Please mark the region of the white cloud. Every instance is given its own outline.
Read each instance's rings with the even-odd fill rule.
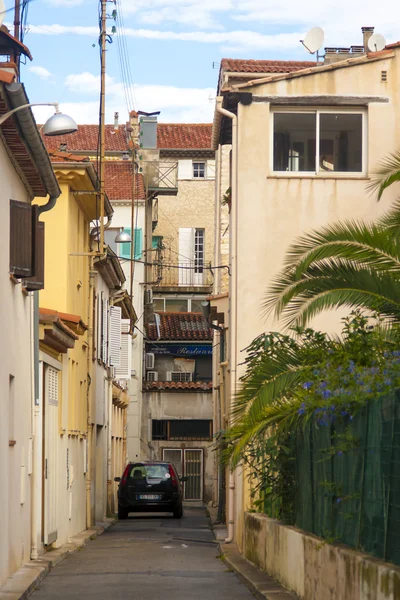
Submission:
[[[216,91],[212,88],[180,88],[172,86],[152,85],[135,85],[134,92],[137,106],[135,108],[150,112],[161,110],[160,121],[165,122],[211,122],[213,117],[214,103],[209,100],[210,96],[214,96]],[[77,123],[98,123],[98,96],[100,81],[98,76],[86,72],[67,76],[65,81],[69,86],[68,90],[72,92],[78,92],[82,98],[89,97],[81,102],[65,102],[60,104],[61,111],[73,117]],[[128,108],[126,104],[123,84],[107,76],[106,87],[106,121],[112,124],[114,112],[119,111],[121,123],[128,118]],[[46,107],[35,107],[34,111],[37,122],[43,123],[53,112]]]
[[[49,79],[51,77],[51,73],[45,68],[41,66],[31,66],[30,68],[29,66],[29,71],[33,73],[39,77],[40,79],[45,80]]]

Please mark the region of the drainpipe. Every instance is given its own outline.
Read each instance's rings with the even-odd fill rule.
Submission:
[[[222,97],[218,97],[216,101],[216,112],[232,120],[232,145],[231,198],[230,231],[230,239],[231,241],[229,249],[230,257],[230,269],[231,273],[230,282],[230,307],[229,318],[230,352],[230,405],[229,418],[232,413],[233,404],[236,393],[237,385],[237,242],[237,220],[238,172],[237,168],[238,160],[238,136],[237,115],[227,110],[222,107]],[[234,474],[231,470],[229,477],[228,506],[228,536],[225,540],[225,543],[231,543],[234,538],[234,503],[235,481]]]

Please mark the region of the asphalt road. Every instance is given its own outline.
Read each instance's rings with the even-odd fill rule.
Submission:
[[[56,566],[43,581],[40,588],[32,596],[33,600],[82,599],[108,600],[113,599],[156,600],[249,600],[255,597],[218,556],[219,550],[205,514],[205,510],[201,508],[185,508],[184,517],[180,520],[157,515],[135,516],[131,514],[128,520],[119,522],[85,547]]]

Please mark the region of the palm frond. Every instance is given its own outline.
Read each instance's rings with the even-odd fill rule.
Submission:
[[[400,322],[400,281],[391,275],[363,267],[359,268],[344,261],[332,259],[321,264],[312,264],[300,280],[296,282],[292,271],[291,276],[286,272],[276,278],[270,288],[264,307],[267,313],[274,309],[276,315],[285,317],[284,321],[287,326],[304,326],[308,320],[323,310],[341,307],[362,308],[376,312]]]
[[[393,236],[393,234],[400,233],[400,199],[398,199],[393,202],[391,209],[381,216],[377,222],[377,227],[383,228],[387,231]]]
[[[390,155],[379,163],[379,167],[376,173],[372,178],[371,182],[367,186],[367,190],[372,193],[377,193],[377,199],[380,200],[385,189],[394,183],[400,181],[400,150],[390,154]]]

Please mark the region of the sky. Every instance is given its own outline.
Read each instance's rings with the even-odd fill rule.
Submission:
[[[299,42],[311,27],[320,26],[325,30],[325,46],[362,45],[361,26],[375,26],[375,31],[385,36],[387,43],[400,40],[400,26],[395,16],[398,11],[397,0],[301,0],[270,1],[265,0],[116,0],[108,2],[109,32],[114,24],[117,30],[107,45],[106,119],[111,124],[115,111],[119,112],[121,122],[127,121],[128,110],[161,111],[159,120],[163,122],[212,122],[219,66],[222,57],[255,59],[314,60]],[[61,108],[81,124],[98,122],[100,67],[98,40],[98,0],[30,0],[24,42],[30,49],[34,59],[21,67],[21,77],[31,102],[59,101]],[[52,114],[50,107],[38,107],[34,112],[39,123]],[[13,0],[4,0],[6,9],[4,21],[11,29]],[[117,11],[116,21],[111,17],[113,10]]]

